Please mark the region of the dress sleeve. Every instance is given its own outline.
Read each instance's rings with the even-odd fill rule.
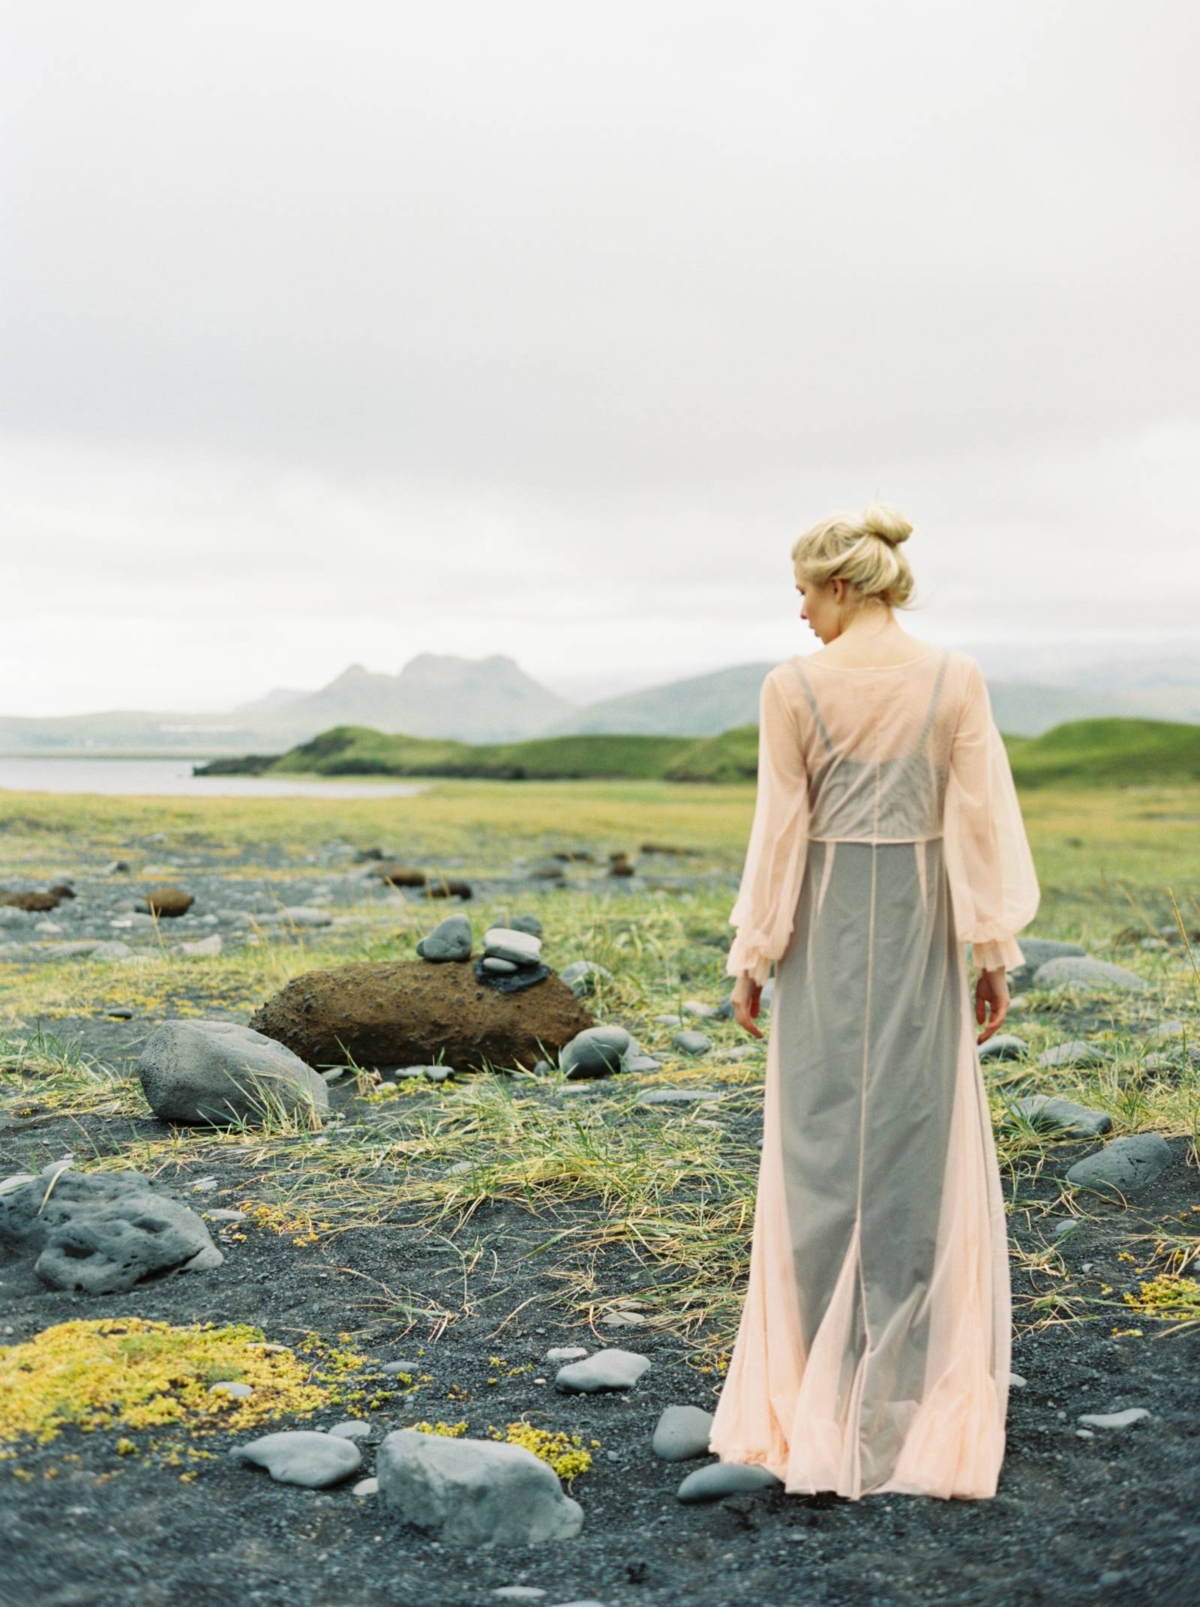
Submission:
[[[993,717],[987,687],[978,664],[971,662],[964,702],[952,740],[944,817],[945,853],[958,939],[972,944],[974,962],[979,969],[1012,968],[1023,965],[1023,956],[1014,936],[1032,920],[1040,903],[1040,890],[1006,750]]]
[[[798,722],[783,693],[775,670],[765,677],[760,693],[757,784],[755,810],[740,888],[728,922],[738,929],[727,958],[726,974],[736,976],[749,971],[760,985],[765,981],[772,961],[783,956],[790,938],[805,863],[809,814],[807,773]]]

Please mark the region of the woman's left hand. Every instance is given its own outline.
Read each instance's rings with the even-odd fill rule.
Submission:
[[[977,1045],[982,1044],[1002,1026],[1010,1003],[1010,998],[1005,968],[980,970],[975,991],[975,1017],[978,1024],[988,1023],[977,1039]]]
[[[758,1016],[760,1006],[762,987],[749,972],[742,972],[738,977],[732,993],[732,1005],[734,1017],[738,1024],[758,1038],[762,1038],[763,1034],[752,1019]]]

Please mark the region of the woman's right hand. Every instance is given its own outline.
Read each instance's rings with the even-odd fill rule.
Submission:
[[[742,972],[737,978],[732,994],[732,1005],[734,1018],[738,1024],[758,1038],[762,1038],[763,1034],[753,1021],[759,1012],[762,991],[762,987],[749,972]]]
[[[981,1045],[1001,1027],[1005,1019],[1010,1001],[1005,968],[980,970],[975,991],[975,1017],[978,1024],[988,1023],[977,1039],[977,1045]]]

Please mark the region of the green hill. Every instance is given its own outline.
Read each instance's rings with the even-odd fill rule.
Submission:
[[[749,723],[706,738],[633,734],[588,734],[484,744],[386,734],[361,726],[337,726],[281,755],[214,760],[196,769],[196,774],[450,776],[499,779],[660,779],[697,783],[754,782],[757,771],[757,727]],[[1116,717],[1070,721],[1036,737],[1008,736],[1004,738],[1017,785],[1028,788],[1060,782],[1101,785],[1200,780],[1200,725]]]

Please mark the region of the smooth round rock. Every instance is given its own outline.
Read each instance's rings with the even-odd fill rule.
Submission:
[[[483,941],[485,956],[509,960],[518,965],[536,965],[540,963],[542,942],[537,936],[508,927],[494,927],[485,932]]]
[[[467,960],[471,957],[473,938],[470,918],[463,914],[454,914],[441,921],[430,933],[417,944],[417,953],[424,959],[435,962]]]
[[[1119,1192],[1125,1194],[1151,1183],[1170,1163],[1172,1158],[1170,1146],[1159,1133],[1146,1132],[1115,1139],[1103,1148],[1075,1163],[1066,1173],[1066,1181],[1073,1186],[1089,1187],[1103,1193]]]
[[[978,1048],[978,1056],[981,1061],[999,1060],[1013,1060],[1020,1059],[1028,1053],[1029,1047],[1026,1041],[1014,1035],[1000,1033],[995,1035]]]
[[[514,962],[491,954],[482,959],[482,965],[485,970],[495,974],[510,975],[518,971],[520,967]]]
[[[699,1055],[704,1053],[712,1046],[710,1038],[702,1032],[685,1030],[674,1034],[671,1041],[673,1046],[690,1055]]]
[[[1105,1064],[1110,1056],[1099,1046],[1082,1040],[1072,1040],[1052,1047],[1042,1052],[1037,1058],[1037,1065],[1053,1069],[1063,1067],[1093,1067]]]
[[[581,1361],[567,1364],[559,1369],[555,1377],[555,1386],[561,1390],[574,1393],[591,1393],[630,1389],[651,1365],[649,1357],[617,1348],[605,1348]]]
[[[761,1465],[718,1462],[697,1470],[686,1477],[677,1491],[677,1498],[684,1502],[698,1502],[719,1499],[723,1496],[769,1488],[783,1488],[783,1481]]]
[[[560,1067],[568,1079],[576,1079],[608,1076],[620,1070],[623,1057],[630,1045],[630,1033],[618,1026],[598,1026],[585,1029],[573,1037],[560,1052]]]
[[[361,1467],[362,1457],[357,1446],[348,1439],[314,1431],[289,1431],[270,1434],[233,1449],[230,1454],[235,1462],[266,1468],[274,1481],[310,1488],[324,1488],[343,1481]]]
[[[672,1405],[664,1409],[656,1425],[652,1439],[652,1449],[657,1456],[667,1461],[679,1461],[710,1453],[709,1440],[714,1414],[694,1405]]]
[[[1116,991],[1143,992],[1150,986],[1143,978],[1123,967],[1085,956],[1064,956],[1052,959],[1038,967],[1033,976],[1034,987],[1043,989],[1065,984],[1094,989],[1108,989]]]
[[[543,935],[543,924],[535,914],[529,913],[523,913],[512,917],[509,923],[510,929],[523,933],[539,937]]]

